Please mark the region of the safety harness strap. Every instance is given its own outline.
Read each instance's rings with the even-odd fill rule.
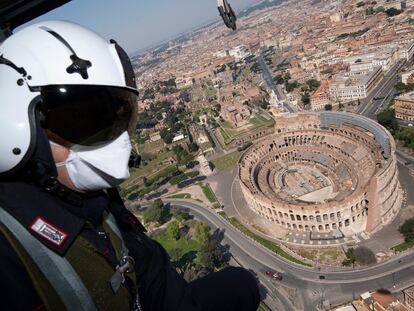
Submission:
[[[96,310],[94,303],[83,283],[76,272],[67,260],[50,250],[30,234],[17,220],[0,206],[0,221],[14,236],[28,253],[54,289],[64,304],[67,310],[83,310],[87,311]]]
[[[128,256],[129,251],[125,244],[124,240],[120,231],[117,225],[115,218],[111,213],[107,213],[106,218],[105,216],[105,221],[110,228],[115,234],[121,242],[122,246],[122,255],[124,256]]]

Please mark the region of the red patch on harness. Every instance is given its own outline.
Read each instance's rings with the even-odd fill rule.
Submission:
[[[48,223],[43,219],[39,217],[31,224],[30,229],[36,233],[36,234],[50,242],[58,246],[62,246],[61,245],[66,239],[68,235],[68,234]]]

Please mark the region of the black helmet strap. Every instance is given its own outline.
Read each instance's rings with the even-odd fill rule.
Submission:
[[[37,184],[46,191],[54,195],[55,195],[71,204],[78,206],[82,204],[82,200],[81,195],[61,184],[57,179],[57,171],[55,162],[52,155],[49,139],[41,124],[41,112],[36,108],[36,116],[35,118],[37,135],[36,147],[32,156],[29,161],[27,168],[28,168],[27,172],[29,179]]]

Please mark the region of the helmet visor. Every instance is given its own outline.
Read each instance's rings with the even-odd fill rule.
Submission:
[[[41,87],[41,91],[42,101],[41,108],[46,118],[44,124],[45,128],[60,138],[68,145],[78,144],[76,145],[94,146],[104,144],[114,140],[127,130],[131,136],[136,127],[137,109],[137,95],[135,91],[120,87],[84,85],[50,85]]]

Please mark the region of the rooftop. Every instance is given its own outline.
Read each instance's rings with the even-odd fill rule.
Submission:
[[[407,100],[414,101],[414,91],[404,94],[401,95],[396,98],[398,99]]]

